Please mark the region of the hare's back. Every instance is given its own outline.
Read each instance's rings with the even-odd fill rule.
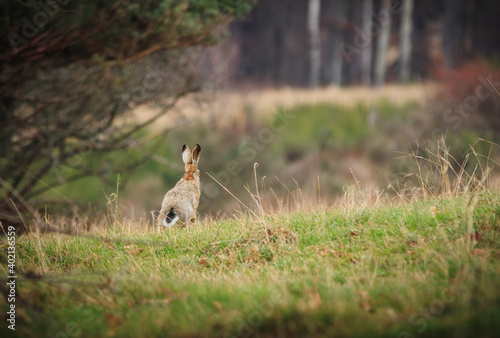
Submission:
[[[162,209],[169,206],[172,207],[185,208],[189,205],[192,209],[196,209],[199,200],[200,194],[199,186],[195,182],[187,181],[180,181],[174,188],[167,192],[164,198],[162,205]]]

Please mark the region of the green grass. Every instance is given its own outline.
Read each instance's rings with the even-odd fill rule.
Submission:
[[[386,101],[381,101],[377,105],[370,107],[363,104],[359,104],[353,108],[348,108],[330,104],[300,105],[288,110],[287,113],[293,116],[274,148],[283,147],[288,150],[295,149],[305,151],[323,146],[345,149],[361,147],[369,140],[383,136],[391,126],[396,127],[411,124],[412,116],[419,106],[410,102],[401,108]],[[373,114],[373,126],[368,126],[369,114]]]
[[[192,227],[167,230],[146,227],[118,219],[118,213],[89,232],[74,236],[32,233],[17,238],[17,268],[19,272],[16,334],[23,337],[158,336],[286,337],[291,336],[389,336],[396,337],[461,335],[466,336],[493,336],[500,331],[500,226],[500,193],[483,192],[478,194],[420,200],[397,205],[392,204],[369,206],[365,205],[282,212],[274,215],[240,216],[214,221],[206,220]],[[1,297],[0,308],[4,314],[8,304]],[[0,335],[10,334],[3,321]],[[3,277],[7,274],[3,263],[0,268]]]

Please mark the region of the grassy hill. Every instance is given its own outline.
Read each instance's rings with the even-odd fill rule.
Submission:
[[[122,219],[119,208],[110,207],[110,212],[87,231],[79,230],[87,221],[78,219],[56,219],[53,226],[73,224],[75,235],[33,233],[17,237],[17,321],[15,334],[22,337],[157,336],[287,337],[292,336],[381,336],[404,337],[429,336],[495,336],[500,330],[500,193],[486,190],[410,200],[398,203],[381,200],[374,204],[359,196],[333,207],[311,208],[304,207],[273,213],[248,211],[232,218],[217,220],[206,219],[190,228],[160,229]],[[13,336],[3,317],[0,332],[1,337]],[[0,300],[1,313],[5,317],[8,305],[3,296]],[[7,276],[6,263],[0,266],[2,277]]]

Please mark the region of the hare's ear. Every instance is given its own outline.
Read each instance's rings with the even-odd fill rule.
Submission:
[[[182,158],[184,163],[187,164],[191,164],[192,162],[192,157],[191,152],[188,146],[187,145],[183,145],[182,150]]]
[[[201,148],[199,144],[195,144],[197,145],[193,148],[193,154],[192,152],[193,159],[193,161],[195,164],[196,169],[198,167],[199,157],[201,153]]]

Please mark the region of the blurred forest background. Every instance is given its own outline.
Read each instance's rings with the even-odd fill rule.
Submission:
[[[182,176],[181,145],[202,144],[201,166],[203,187],[200,214],[231,214],[240,207],[207,173],[211,175],[247,204],[252,200],[246,189],[254,189],[254,162],[258,162],[258,183],[271,207],[299,197],[328,203],[349,192],[349,186],[372,188],[391,193],[401,192],[414,177],[419,162],[405,155],[411,153],[427,158],[446,142],[458,168],[463,163],[469,172],[494,164],[497,157],[496,147],[485,141],[497,142],[500,128],[500,26],[498,22],[500,2],[491,0],[399,0],[209,0],[79,1],[29,1],[3,2],[0,25],[0,221],[4,224],[40,224],[50,220],[43,215],[63,214],[70,216],[68,224],[79,225],[76,210],[87,210],[98,215],[113,197],[119,180],[119,194],[127,217],[143,217],[159,207],[164,194]],[[484,157],[474,161],[468,157],[472,143]]]

